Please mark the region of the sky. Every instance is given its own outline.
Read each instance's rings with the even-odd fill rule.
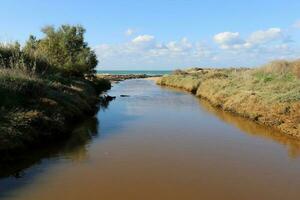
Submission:
[[[0,42],[20,41],[23,45],[30,34],[42,37],[40,29],[47,25],[58,26],[62,24],[82,24],[86,29],[86,39],[98,56],[99,64],[98,68],[108,70],[167,70],[194,66],[213,67],[237,67],[242,66],[249,67],[261,65],[272,60],[283,59],[290,60],[300,58],[300,0],[294,0],[216,0],[118,0],[111,0],[107,1],[95,0],[78,1],[74,0],[28,0],[24,1],[16,0],[0,0]]]

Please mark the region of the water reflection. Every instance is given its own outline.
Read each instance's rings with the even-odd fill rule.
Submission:
[[[87,158],[88,156],[88,152],[87,147],[89,144],[92,138],[98,134],[98,122],[97,118],[94,117],[90,119],[81,124],[73,131],[72,136],[65,144],[60,154],[61,154],[65,157],[73,161],[81,161]]]
[[[199,100],[199,102],[200,106],[204,108],[204,110],[208,112],[213,114],[223,121],[232,124],[238,128],[243,132],[253,136],[256,136],[267,139],[272,140],[283,145],[287,147],[288,153],[288,155],[292,158],[296,158],[300,156],[300,140],[296,138],[289,136],[283,134],[273,129],[265,127],[249,120],[224,111],[220,109],[214,107],[207,101],[203,100]]]
[[[246,133],[250,135],[259,137],[274,141],[287,147],[288,155],[292,158],[296,158],[300,157],[300,140],[294,137],[289,136],[272,129],[256,123],[250,120],[244,118],[222,110],[214,107],[207,101],[200,98],[198,101],[200,105],[206,112],[211,113],[227,123],[232,124],[236,127],[240,129],[244,133]],[[180,93],[187,93],[191,95],[190,93],[177,88],[175,88],[164,86],[160,87],[173,92]],[[186,100],[180,101],[180,97],[178,101],[173,104],[179,106],[184,104]],[[172,104],[173,102],[169,101],[168,103]]]
[[[66,158],[73,161],[82,161],[88,157],[88,152],[87,147],[93,137],[98,134],[98,119],[96,116],[87,119],[83,122],[78,124],[67,139],[63,138],[50,144],[41,146],[38,150],[34,150],[22,153],[4,156],[0,157],[0,180],[5,177],[12,176],[16,178],[22,178],[25,174],[25,170],[31,166],[40,164],[43,159],[51,158],[55,157]],[[99,109],[104,110],[108,108],[110,101],[108,101],[100,95]],[[1,192],[1,186],[0,189]]]
[[[47,165],[52,162],[50,158],[54,159],[58,158],[62,159],[63,158],[67,159],[73,162],[82,161],[88,157],[87,145],[88,146],[92,138],[97,135],[98,131],[98,122],[97,118],[93,117],[85,121],[75,128],[71,135],[67,140],[61,141],[55,144],[50,144],[36,150],[18,154],[5,160],[2,159],[0,163],[0,197],[6,193],[11,188],[19,187],[21,183],[16,180],[24,177],[33,178],[35,174],[34,166],[43,165],[43,161],[47,161]],[[10,177],[9,180],[5,177]],[[6,179],[2,181],[4,178]]]
[[[19,177],[26,176],[20,179],[8,178],[0,180],[0,197],[7,200],[64,199],[129,199],[133,200],[162,199],[270,199],[299,199],[300,165],[300,159],[290,159],[283,147],[288,147],[294,157],[298,156],[298,142],[248,121],[214,108],[202,101],[199,107],[199,101],[196,97],[178,90],[159,88],[152,82],[141,80],[131,80],[122,82],[111,89],[108,95],[117,96],[106,110],[101,110],[97,115],[101,125],[94,119],[78,127],[71,138],[49,155],[50,159],[35,159],[35,164],[28,169],[19,171],[15,176]],[[131,96],[121,99],[122,94]],[[101,136],[95,136],[100,130]],[[214,113],[217,117],[208,113]],[[235,124],[237,128],[230,124]]]

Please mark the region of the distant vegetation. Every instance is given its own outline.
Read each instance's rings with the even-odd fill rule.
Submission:
[[[216,106],[228,111],[235,113],[271,127],[277,128],[279,130],[290,135],[300,137],[300,61],[291,61],[293,62],[283,61],[278,61],[272,62],[259,68],[249,69],[208,69],[194,68],[186,70],[177,70],[171,75],[162,77],[158,82],[158,84],[175,87],[182,88],[191,92],[201,98],[206,99]]]
[[[57,29],[53,27],[49,26],[42,29],[44,36],[43,38],[39,39],[31,35],[22,49],[19,43],[2,45],[0,47],[0,64],[1,68],[19,69],[25,71],[42,75],[47,74],[47,75],[55,73],[66,76],[82,76],[86,74],[93,74],[98,62],[95,54],[84,40],[85,29],[80,26],[63,25]]]
[[[31,35],[23,47],[18,43],[0,45],[0,150],[9,150],[19,148],[24,148],[31,145],[37,141],[46,141],[56,135],[63,135],[69,130],[68,124],[85,116],[94,112],[96,107],[98,93],[111,87],[108,80],[98,79],[95,75],[95,68],[98,62],[95,54],[84,40],[85,29],[80,26],[63,25],[57,29],[53,27],[46,27],[42,29],[45,36],[39,39]]]

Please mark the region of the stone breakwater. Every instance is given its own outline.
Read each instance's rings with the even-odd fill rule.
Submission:
[[[156,77],[160,77],[160,75],[152,76],[153,75],[141,74],[136,74],[120,75],[103,74],[98,74],[97,77],[107,79],[113,82],[117,82],[129,79],[134,79],[147,78]]]

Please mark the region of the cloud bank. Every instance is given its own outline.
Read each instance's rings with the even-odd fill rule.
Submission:
[[[209,39],[205,41],[191,41],[185,37],[178,40],[170,41],[158,41],[154,35],[146,34],[139,35],[132,37],[127,42],[118,44],[101,44],[95,47],[95,51],[100,61],[100,66],[105,69],[150,69],[154,70],[161,69],[173,69],[181,67],[194,66],[251,66],[261,64],[276,59],[293,59],[300,56],[299,50],[296,46],[288,33],[277,27],[273,27],[265,30],[257,30],[244,37],[238,32],[225,32],[217,33]],[[124,33],[128,36],[132,36],[134,32],[131,28]]]

